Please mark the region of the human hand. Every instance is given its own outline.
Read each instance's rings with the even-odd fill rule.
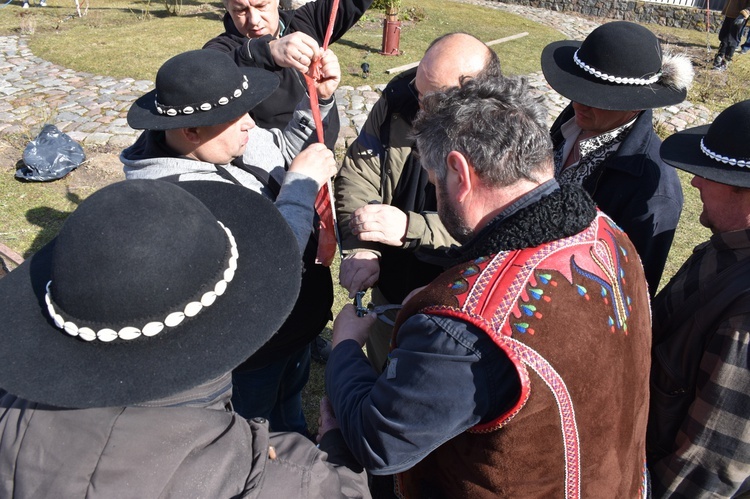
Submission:
[[[356,209],[349,224],[353,234],[358,236],[359,240],[377,242],[392,246],[401,246],[405,240],[408,224],[408,215],[397,208],[388,205],[378,204],[369,204]]]
[[[331,430],[341,428],[334,414],[334,410],[329,398],[326,396],[321,397],[318,422],[318,432],[316,438],[316,440],[319,444],[324,434]]]
[[[317,80],[315,80],[315,85],[319,99],[329,99],[334,93],[340,83],[341,77],[341,70],[337,56],[330,50],[326,50],[321,57],[320,71]],[[309,70],[308,75],[314,78],[316,77]]]
[[[337,173],[337,164],[333,154],[323,143],[315,143],[310,145],[299,153],[294,159],[289,167],[289,171],[303,174],[315,180],[319,188]]]
[[[303,73],[307,73],[313,60],[321,56],[321,50],[316,40],[304,33],[298,31],[269,42],[269,47],[274,61],[278,66],[293,68]]]
[[[369,330],[377,317],[376,314],[372,313],[359,317],[353,304],[347,304],[341,310],[334,321],[332,343],[332,349],[336,347],[340,342],[350,339],[354,339],[361,346],[363,347],[369,335]]]
[[[339,282],[349,293],[349,298],[354,298],[355,294],[359,291],[365,290],[375,285],[379,278],[380,267],[378,255],[370,251],[360,251],[346,256],[341,263],[339,273]]]

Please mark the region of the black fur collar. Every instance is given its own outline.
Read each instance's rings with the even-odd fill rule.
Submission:
[[[456,263],[464,262],[482,256],[494,254],[502,251],[517,250],[535,246],[574,235],[584,230],[596,216],[596,206],[589,196],[580,186],[571,184],[562,184],[560,188],[507,218],[498,217],[492,221],[465,245],[457,250],[459,254]]]

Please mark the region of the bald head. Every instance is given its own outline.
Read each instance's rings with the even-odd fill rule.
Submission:
[[[420,96],[439,90],[459,86],[461,76],[475,77],[482,71],[496,76],[500,76],[500,64],[496,54],[485,44],[471,35],[464,33],[452,33],[439,38],[429,47],[419,65],[416,75],[415,84]]]

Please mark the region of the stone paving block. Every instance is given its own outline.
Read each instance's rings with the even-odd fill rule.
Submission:
[[[5,88],[0,88],[0,94],[3,94],[7,96],[12,95],[20,91],[20,89],[12,87],[3,87]]]
[[[381,94],[378,92],[369,91],[365,91],[362,95],[367,100],[375,101],[378,100]]]
[[[55,125],[60,131],[66,132],[68,128],[70,128],[73,123],[68,121],[57,121],[56,120]]]
[[[96,132],[98,133],[92,133],[87,136],[84,140],[84,145],[106,145],[112,137],[112,134],[106,133]]]
[[[73,131],[66,132],[72,139],[80,143],[84,142],[88,135],[87,133],[82,132],[73,130]]]
[[[366,120],[366,116],[361,114],[356,116],[351,120],[356,130],[357,134],[359,134]]]
[[[28,128],[23,126],[17,123],[15,124],[11,124],[4,129],[3,132],[4,135],[17,134],[28,134]]]
[[[128,127],[111,127],[110,130],[113,134],[126,136],[137,137],[142,131],[132,129]]]
[[[130,146],[135,142],[135,138],[131,136],[117,135],[112,135],[107,145],[119,149],[123,149]]]

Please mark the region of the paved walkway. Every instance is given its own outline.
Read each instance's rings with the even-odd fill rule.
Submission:
[[[151,81],[137,81],[129,78],[119,79],[78,72],[58,66],[33,55],[29,49],[25,38],[16,36],[0,36],[0,135],[38,131],[44,123],[52,123],[85,146],[105,145],[119,149],[131,144],[140,132],[128,128],[126,115],[131,102],[154,86]],[[383,89],[383,85],[355,87],[342,86],[337,91],[342,127],[338,145],[346,145],[359,131],[369,111]],[[599,24],[576,16],[524,6],[504,4],[481,0],[465,0],[472,3],[504,10],[554,28],[563,33],[561,38],[582,39]],[[685,103],[655,111],[656,118],[669,133],[705,123],[714,117],[706,107]],[[540,71],[528,76],[531,87],[545,98],[551,121],[568,102],[548,86],[542,75]]]

